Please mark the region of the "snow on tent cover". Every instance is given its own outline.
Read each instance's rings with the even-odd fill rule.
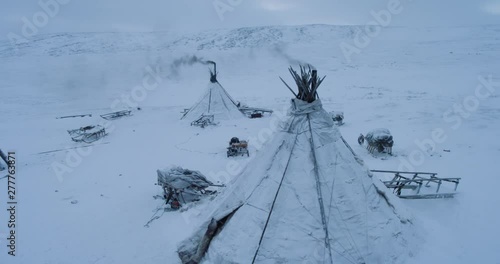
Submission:
[[[207,208],[207,220],[189,237],[178,245],[178,253],[182,263],[401,263],[412,254],[415,228],[410,217],[393,194],[389,192],[381,182],[375,179],[343,139],[329,114],[323,108],[316,91],[321,81],[316,75],[316,71],[307,70],[301,67],[301,75],[290,69],[299,89],[292,100],[287,120],[281,124],[280,129],[241,174],[232,180]]]
[[[220,84],[217,79],[216,63],[212,62],[208,62],[214,64],[214,70],[210,72],[211,76],[209,84],[201,98],[183,115],[181,119],[191,121],[193,121],[199,118],[203,115],[213,115],[216,120],[223,120],[234,119],[243,117],[243,115],[238,108],[237,104]]]

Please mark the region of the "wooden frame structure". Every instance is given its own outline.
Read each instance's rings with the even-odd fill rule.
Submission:
[[[201,115],[199,118],[192,122],[191,121],[191,126],[197,126],[203,128],[209,125],[216,125],[216,123],[214,121],[214,115]]]
[[[99,125],[95,125],[97,126],[90,126],[82,127],[78,129],[69,130],[67,131],[73,141],[78,142],[92,143],[107,135],[105,128]]]
[[[122,110],[124,111],[119,111],[111,113],[100,115],[103,119],[110,120],[112,120],[120,118],[126,116],[130,116],[131,114],[131,110]]]
[[[394,174],[393,180],[387,181],[383,181],[387,188],[393,189],[395,194],[400,198],[407,199],[424,199],[447,198],[453,198],[457,191],[458,185],[461,179],[462,178],[441,178],[437,177],[437,173],[423,172],[405,172],[399,171],[377,170],[371,170],[371,172],[378,173],[387,173]],[[443,183],[449,183],[454,184],[454,188],[453,192],[448,192],[444,193],[440,192]],[[436,187],[435,193],[421,193],[422,187],[430,187],[433,183]],[[414,194],[403,194],[402,190],[413,190]]]

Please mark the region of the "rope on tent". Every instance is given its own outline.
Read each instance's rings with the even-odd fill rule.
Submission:
[[[297,225],[294,226],[297,228],[297,229],[302,231],[304,234],[319,242],[323,242],[323,240],[319,238],[315,237],[311,235],[310,231],[302,230],[301,229],[301,226]],[[353,259],[350,259],[346,256],[334,248],[332,248],[333,251],[339,255],[344,258],[349,262],[355,264],[356,264],[355,259],[352,255],[349,254],[349,256]],[[345,251],[347,251],[343,246],[339,243],[344,250]],[[279,222],[283,222],[283,223],[285,222],[281,221]],[[324,263],[324,258],[323,261]]]
[[[226,95],[231,101],[234,105],[237,105],[233,98],[230,96],[228,92],[224,89],[220,83],[218,83],[219,85]]]
[[[368,191],[362,181],[361,184],[363,188],[365,201],[365,220],[367,224],[368,222],[368,201],[367,197],[368,195]],[[364,165],[360,158],[357,155],[351,147],[343,137],[341,134],[340,137],[346,146],[351,152],[354,156],[355,159],[359,164]],[[368,229],[366,226],[365,231],[365,233],[367,250],[369,251],[369,244],[368,233]],[[373,186],[372,184],[369,188]]]
[[[363,162],[362,161],[359,157],[354,151],[351,147],[343,137],[341,134],[340,137],[346,146],[351,152],[353,155],[355,159],[360,165],[364,166]]]
[[[327,219],[328,223],[329,222],[331,213],[331,207],[333,199],[333,191],[335,184],[335,179],[333,176],[332,183],[332,184],[330,192],[329,211]],[[335,169],[333,173],[335,176],[336,172],[337,164],[338,155],[339,154],[335,155]]]
[[[187,111],[185,112],[181,118],[182,119],[183,119],[194,109],[200,105],[200,104],[203,100],[203,98],[200,99],[200,100]]]
[[[309,131],[311,132],[311,147],[314,163],[314,168],[316,184],[316,187],[320,209],[321,216],[324,232],[325,230],[325,245],[329,251],[330,263],[334,264],[333,263],[333,258],[331,250],[330,240],[328,230],[323,201],[323,198],[321,188],[321,184],[319,178],[319,174],[318,167],[315,150],[314,142],[313,138],[311,122],[310,118],[310,114],[307,114],[308,123],[309,127]]]
[[[221,96],[219,92],[219,96],[221,97],[221,100],[224,106],[227,111],[230,111],[224,99],[223,100],[222,94]],[[221,89],[223,89],[222,86]]]
[[[296,134],[293,146],[292,147],[289,158],[288,159],[280,182],[274,198],[265,224],[264,227],[263,231],[262,231],[258,246],[253,258],[252,263],[252,264],[255,263],[260,247],[270,219],[272,212],[283,182],[286,175],[287,170],[293,154],[293,151],[297,143],[298,135],[299,134]]]
[[[208,113],[210,113],[211,106],[212,96],[212,88],[210,88],[209,93],[209,100],[208,109]]]
[[[333,192],[333,183],[332,186],[330,199],[330,203],[329,206],[330,210],[328,216],[328,221],[329,221],[331,213],[331,208],[333,203],[335,205],[333,206],[337,209],[340,219],[344,225],[345,228],[351,239],[351,241],[349,241],[350,246],[355,250],[357,254],[359,259],[363,259],[364,262],[364,260],[354,239],[348,227],[347,226],[345,221],[337,204],[334,199]],[[337,161],[338,155],[336,155],[335,165],[337,165]],[[348,252],[343,245],[339,243],[340,244],[342,248]],[[365,208],[365,217],[367,214],[366,209],[366,205]],[[349,253],[349,254],[354,260],[354,256]],[[365,201],[366,199],[366,191],[365,193]],[[335,170],[334,174],[337,171]],[[363,188],[364,190],[364,185]]]
[[[331,209],[333,201],[333,197],[334,191],[333,192],[334,186],[335,178],[332,179],[332,184],[330,192],[329,209],[327,220],[329,223],[332,210]],[[344,251],[348,253],[351,258],[355,261],[356,258],[338,241],[337,242]],[[335,169],[333,173],[335,175],[338,162],[338,153],[335,157]],[[353,248],[355,248],[355,246],[349,241],[350,246]],[[360,258],[359,250],[358,252],[357,252],[359,256]],[[333,234],[332,236],[332,240],[334,238]],[[343,257],[347,259],[344,255]],[[334,247],[333,250],[335,251]],[[356,262],[351,262],[354,263]]]
[[[333,197],[334,191],[333,191],[335,184],[335,178],[333,178],[332,181],[332,185],[330,191],[329,210],[327,218],[327,222],[331,221],[330,220],[332,210],[331,209],[333,201]],[[345,248],[343,244],[342,244],[338,241],[336,241],[344,251],[348,253],[348,254],[354,261],[351,261],[351,263],[355,263],[355,260],[356,258]],[[338,162],[338,153],[335,157],[335,165],[333,174],[335,175]],[[334,239],[334,235],[332,233],[332,239]],[[354,247],[352,243],[350,243],[352,248],[353,247]],[[333,250],[338,253],[335,249],[334,247]],[[343,256],[343,257],[347,259],[347,257]],[[342,256],[340,253],[339,254]]]
[[[273,156],[273,160],[271,160],[269,167],[265,170],[268,171],[269,171],[272,166],[277,155],[281,150],[285,143],[284,139],[278,148],[272,156]],[[253,196],[258,187],[260,187],[264,181],[267,177],[263,177],[265,178],[262,178],[255,188],[254,188],[246,200],[247,201]],[[240,174],[242,174],[241,172]]]
[[[361,254],[357,245],[346,223],[338,206],[335,206],[339,214],[340,219],[344,225],[345,229],[346,229],[349,236],[350,237],[353,244],[351,244],[358,255],[360,257],[358,258],[363,260],[362,264],[363,263],[365,263],[364,259]],[[335,204],[338,204],[335,202],[334,200]]]

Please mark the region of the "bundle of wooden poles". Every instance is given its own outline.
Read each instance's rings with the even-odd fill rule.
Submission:
[[[287,87],[295,96],[296,98],[310,103],[314,101],[318,98],[317,90],[320,85],[326,77],[321,78],[317,76],[317,70],[314,69],[313,70],[310,65],[307,66],[300,66],[300,74],[291,67],[290,66],[289,71],[296,83],[298,89],[298,93],[295,93],[293,89],[280,77],[282,81]]]

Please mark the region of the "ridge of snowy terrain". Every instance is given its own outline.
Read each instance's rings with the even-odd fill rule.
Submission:
[[[207,65],[188,65],[185,59],[194,56],[217,61],[218,80],[232,97],[251,106],[273,108],[277,117],[288,107],[291,94],[277,77],[292,81],[286,68],[299,62],[313,64],[321,75],[327,76],[319,92],[325,110],[344,111],[346,124],[340,128],[342,135],[370,169],[398,169],[413,157],[419,159],[413,170],[437,172],[439,177],[462,177],[455,199],[401,201],[425,229],[420,230],[426,242],[410,263],[499,263],[498,241],[500,233],[499,197],[495,195],[500,179],[494,171],[500,154],[500,96],[500,87],[494,86],[491,94],[482,98],[476,97],[476,88],[481,84],[480,77],[500,83],[500,26],[436,28],[382,28],[381,34],[347,61],[339,46],[343,42],[353,45],[358,26],[311,25],[282,27],[275,26],[212,31],[182,35],[165,32],[141,33],[68,33],[40,35],[16,48],[7,42],[0,42],[0,147],[5,151],[16,151],[18,163],[18,257],[11,257],[6,254],[5,240],[1,240],[0,263],[179,263],[176,251],[177,245],[199,226],[206,216],[200,214],[210,199],[194,205],[185,212],[154,213],[163,202],[152,197],[162,192],[156,184],[156,169],[174,165],[203,172],[212,182],[228,182],[249,162],[247,158],[228,159],[224,149],[232,136],[250,140],[250,158],[258,155],[273,118],[231,120],[203,130],[180,122],[181,111],[192,106],[206,88],[209,78]],[[81,144],[72,142],[66,130],[103,122],[99,115],[112,112],[113,108],[142,107],[133,116],[113,121],[109,135],[90,148],[76,150]],[[356,142],[359,134],[380,127],[389,128],[394,138],[393,157],[370,154]],[[156,87],[138,95],[141,100],[130,100],[133,91],[144,84],[152,72],[156,72]],[[444,131],[445,141],[427,144],[436,128]],[[55,119],[70,114],[92,114],[91,118]],[[456,109],[476,98],[478,104],[460,112]],[[0,210],[0,225],[6,225],[6,210]],[[54,164],[67,166],[62,173],[54,170]],[[0,193],[0,204],[6,204],[6,194]],[[154,216],[160,214],[160,218],[144,226]],[[6,179],[0,179],[0,185],[6,185]]]

